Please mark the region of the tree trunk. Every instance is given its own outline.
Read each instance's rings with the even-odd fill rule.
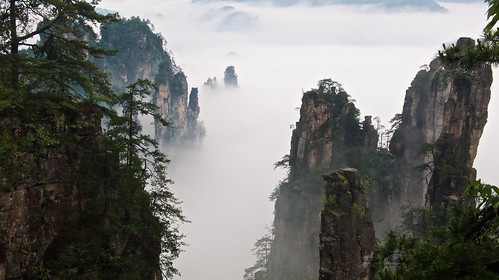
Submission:
[[[10,0],[10,21],[11,53],[11,87],[16,91],[18,90],[19,72],[18,58],[19,44],[17,34],[17,26],[16,19],[17,15],[16,10],[16,0]]]

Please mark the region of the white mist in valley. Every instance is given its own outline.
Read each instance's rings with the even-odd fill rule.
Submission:
[[[485,23],[486,4],[482,3],[466,4],[445,4],[448,13],[410,12],[388,12],[368,6],[319,6],[294,5],[286,7],[223,1],[200,3],[179,0],[159,1],[130,1],[104,0],[100,7],[118,11],[125,17],[138,16],[148,19],[168,42],[167,48],[173,52],[176,62],[188,77],[189,87],[199,87],[201,113],[199,119],[205,123],[206,136],[202,144],[195,148],[179,148],[167,151],[171,160],[169,175],[176,183],[171,187],[183,202],[182,207],[190,223],[180,227],[189,245],[175,264],[182,274],[178,279],[234,280],[241,279],[245,268],[251,266],[254,259],[251,250],[253,243],[267,231],[266,226],[272,225],[273,203],[267,198],[285,174],[284,170],[273,170],[273,163],[289,152],[292,125],[298,120],[302,92],[316,86],[318,79],[329,78],[338,81],[352,97],[363,115],[379,116],[386,127],[394,115],[402,111],[405,93],[421,65],[429,63],[444,42],[452,42],[463,36],[478,37]],[[499,105],[493,88],[489,117],[475,163],[479,177],[490,183],[499,184],[499,177],[493,167],[499,163],[494,154],[494,141],[498,136],[494,129],[499,123]],[[239,88],[225,88],[223,84],[223,72],[228,65],[233,65],[239,78]],[[202,85],[207,79],[217,77],[219,87],[216,91]]]

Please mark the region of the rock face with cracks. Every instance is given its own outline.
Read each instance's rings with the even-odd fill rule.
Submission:
[[[268,279],[285,279],[290,280],[317,279],[319,275],[319,250],[320,214],[323,208],[323,186],[322,173],[329,169],[348,166],[349,157],[344,153],[352,147],[357,147],[356,151],[376,149],[377,135],[368,116],[362,124],[358,121],[358,111],[339,84],[328,80],[325,87],[321,85],[319,89],[304,93],[300,113],[300,118],[292,135],[289,159],[289,177],[279,188],[279,194],[275,202],[274,235],[268,267]]]
[[[418,207],[437,203],[445,205],[451,200],[458,200],[469,180],[473,180],[475,176],[472,166],[477,150],[480,138],[487,120],[490,95],[490,88],[492,81],[492,71],[490,65],[483,65],[467,73],[456,71],[446,70],[438,58],[432,61],[427,69],[421,70],[414,79],[406,93],[403,111],[401,115],[400,124],[394,134],[390,144],[390,150],[396,157],[394,174],[397,180],[399,187],[394,194],[391,202],[393,211],[398,212],[405,211],[413,207]],[[471,38],[460,38],[456,44],[462,48],[473,47],[476,42]],[[398,213],[391,213],[386,219],[392,219],[391,224],[395,226],[398,222]]]
[[[131,277],[135,279],[161,279],[159,260],[161,249],[161,236],[149,234],[150,228],[158,224],[157,218],[153,217],[148,204],[137,205],[144,192],[140,190],[122,188],[119,194],[111,195],[113,183],[111,179],[117,172],[118,157],[110,150],[106,150],[107,145],[101,127],[102,110],[97,106],[82,106],[75,109],[68,109],[48,119],[25,117],[29,114],[47,114],[30,111],[16,116],[1,116],[0,121],[0,130],[2,134],[0,141],[0,223],[0,279],[109,279],[111,274],[120,279]],[[131,207],[129,202],[123,197],[128,195],[138,203]],[[142,227],[141,233],[133,232],[133,227]],[[118,227],[110,227],[116,220],[120,218]],[[117,267],[127,261],[128,267]],[[139,223],[129,217],[136,217]]]
[[[319,280],[347,279],[369,279],[371,263],[374,253],[376,241],[374,229],[367,203],[360,175],[356,169],[346,168],[335,171],[330,171],[322,176],[326,182],[325,191],[325,208],[321,214],[320,251],[320,265]]]
[[[165,127],[159,123],[155,123],[155,139],[159,144],[175,146],[186,143],[195,143],[204,136],[204,125],[198,121],[199,111],[198,90],[194,88],[189,92],[186,76],[176,64],[171,54],[165,51],[163,46],[164,40],[160,34],[153,33],[147,21],[143,21],[138,18],[131,18],[108,24],[102,30],[101,47],[118,50],[116,56],[105,57],[97,62],[102,70],[109,73],[113,89],[118,92],[123,92],[128,84],[133,83],[140,79],[147,79],[156,83],[158,90],[154,93],[153,102],[159,107],[158,112],[163,118],[170,122],[170,127]]]

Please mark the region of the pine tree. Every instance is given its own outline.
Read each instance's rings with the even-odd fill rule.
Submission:
[[[108,51],[90,46],[84,37],[95,36],[91,26],[117,19],[117,14],[102,15],[96,12],[95,7],[101,1],[95,0],[90,2],[83,0],[55,1],[41,0],[9,0],[6,4],[0,6],[0,88],[5,90],[10,88],[18,95],[20,89],[24,92],[54,92],[68,94],[77,99],[88,99],[95,102],[100,100],[109,101],[112,95],[105,75],[99,71],[89,59],[113,53]],[[36,43],[32,42],[38,35],[41,39]],[[27,51],[20,48],[29,47]]]

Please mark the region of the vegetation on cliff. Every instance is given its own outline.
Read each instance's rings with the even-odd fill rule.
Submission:
[[[165,61],[171,69],[174,63],[164,48],[166,42],[161,34],[153,32],[154,28],[148,20],[144,20],[137,17],[132,17],[127,19],[106,23],[100,26],[100,30],[101,38],[92,43],[100,48],[117,50],[116,55],[108,56],[95,60],[102,70],[110,75],[110,80],[113,88],[117,91],[121,91],[130,83],[138,79],[145,79],[154,80],[159,64]],[[180,69],[170,70],[164,78],[171,77]]]
[[[483,252],[484,247],[476,240],[459,239],[463,232],[458,232],[467,226],[475,228],[479,225],[472,224],[482,218],[469,214],[481,208],[468,208],[473,205],[461,195],[468,182],[474,180],[472,165],[478,143],[486,121],[488,103],[490,95],[491,73],[490,65],[484,65],[469,72],[444,69],[438,58],[425,70],[420,71],[407,92],[403,113],[393,119],[393,141],[385,140],[389,145],[376,145],[378,137],[369,117],[362,123],[359,119],[359,112],[339,84],[331,80],[320,80],[318,88],[304,93],[299,121],[293,133],[290,154],[275,165],[289,167],[289,175],[270,196],[276,200],[274,227],[274,239],[269,263],[267,267],[268,279],[293,279],[316,278],[318,227],[316,214],[322,206],[321,201],[323,185],[318,178],[328,168],[355,167],[364,178],[373,219],[379,237],[400,223],[399,215],[403,214],[410,218],[403,223],[412,225],[412,233],[419,233],[425,236],[412,238],[391,234],[387,244],[393,247],[393,243],[409,240],[411,246],[381,257],[380,264],[400,255],[400,274],[389,272],[398,263],[393,263],[376,275],[385,279],[415,279],[428,278],[421,274],[405,274],[405,269],[426,273],[436,279],[441,272],[459,279],[460,275],[472,275],[474,270],[452,273],[448,270],[456,270],[460,263],[470,257],[470,265],[483,266],[475,271],[484,279],[496,275],[494,259],[497,255],[497,246],[486,245],[494,252]],[[430,248],[424,245],[442,247],[442,251],[434,251],[427,264],[445,263],[447,271],[429,272],[416,265],[424,266],[425,250]],[[452,260],[447,256],[463,253],[454,247],[462,241],[470,255],[460,255]],[[489,230],[489,239],[496,243],[497,227]],[[473,39],[463,38],[458,41],[458,45],[471,44]],[[424,205],[425,194],[429,209],[410,209]],[[450,215],[452,207],[460,207],[457,216]],[[424,221],[429,216],[436,217],[431,226]],[[461,226],[450,230],[448,223],[455,224],[459,222]],[[289,256],[295,253],[299,254],[300,260]],[[327,208],[332,199],[323,200]],[[413,254],[421,248],[420,255]]]
[[[253,275],[246,274],[246,279],[254,279],[258,276],[262,279],[304,279],[317,278],[319,271],[319,247],[320,213],[324,206],[324,182],[321,175],[329,169],[336,169],[344,167],[358,168],[366,182],[365,187],[370,185],[369,194],[374,204],[385,204],[381,199],[393,185],[389,171],[393,161],[393,156],[387,152],[386,148],[377,147],[378,135],[371,122],[371,118],[367,116],[364,121],[360,121],[360,113],[349,96],[340,84],[330,79],[325,79],[318,82],[318,87],[303,94],[300,118],[293,133],[290,153],[277,163],[275,167],[283,167],[289,169],[289,174],[279,185],[271,195],[271,199],[275,199],[275,213],[272,248],[266,267],[257,266],[260,272],[251,267]]]
[[[479,92],[479,96],[463,103],[473,105],[466,114],[467,120],[460,123],[459,116],[450,120],[454,129],[448,131],[445,127],[436,142],[423,144],[420,151],[431,159],[420,167],[426,169],[429,177],[425,208],[415,208],[405,213],[403,222],[399,230],[389,232],[374,262],[373,271],[375,279],[499,279],[499,247],[497,241],[499,229],[499,188],[476,181],[471,167],[476,154],[477,138],[471,136],[474,131],[478,131],[478,140],[487,118],[486,108],[490,92]],[[439,59],[446,68],[445,76],[457,89],[457,100],[468,100],[474,80],[491,82],[490,63],[498,64],[498,39],[499,29],[494,29],[499,19],[499,0],[486,0],[489,4],[488,16],[489,22],[484,29],[484,37],[475,44],[474,40],[463,38],[439,52]],[[478,116],[482,107],[477,100],[486,100],[484,118]],[[453,109],[459,112],[458,107],[454,104]]]
[[[111,89],[107,77],[92,62],[97,58],[114,53],[88,42],[96,42],[91,24],[110,22],[117,19],[117,15],[100,15],[95,10],[98,1],[66,1],[62,2],[32,1],[11,1],[1,7],[0,44],[0,124],[2,133],[0,141],[0,180],[1,184],[0,247],[1,276],[6,278],[43,279],[159,279],[161,272],[167,279],[177,272],[171,263],[180,253],[182,234],[176,229],[176,224],[185,220],[175,198],[169,189],[170,182],[166,173],[167,158],[158,149],[157,143],[147,135],[141,134],[141,127],[135,119],[137,115],[152,115],[163,125],[168,124],[155,113],[156,107],[148,101],[155,87],[150,82],[139,81],[130,85],[124,94],[116,95]],[[41,40],[34,44],[29,40],[40,34]],[[102,116],[107,123],[104,132],[101,127]],[[114,108],[117,104],[123,109],[119,114]],[[23,203],[12,203],[18,197]]]
[[[468,187],[464,195],[475,201],[476,205],[452,204],[445,213],[439,208],[424,208],[414,209],[408,214],[402,228],[402,232],[390,231],[373,264],[374,279],[497,279],[499,274],[499,246],[497,242],[497,233],[499,229],[499,188],[481,183],[477,181]]]
[[[117,50],[117,54],[113,56],[107,56],[94,60],[101,70],[107,73],[113,90],[119,92],[125,90],[127,85],[139,79],[147,79],[154,82],[158,87],[151,96],[152,102],[159,107],[157,111],[162,117],[170,122],[171,127],[167,127],[158,122],[155,126],[155,139],[160,144],[175,145],[196,142],[204,136],[204,126],[198,120],[200,110],[197,98],[197,89],[189,96],[186,76],[176,64],[172,53],[166,50],[166,41],[161,34],[154,32],[154,27],[148,20],[144,20],[137,17],[132,17],[127,19],[106,23],[100,26],[101,38],[90,43],[100,48]]]

